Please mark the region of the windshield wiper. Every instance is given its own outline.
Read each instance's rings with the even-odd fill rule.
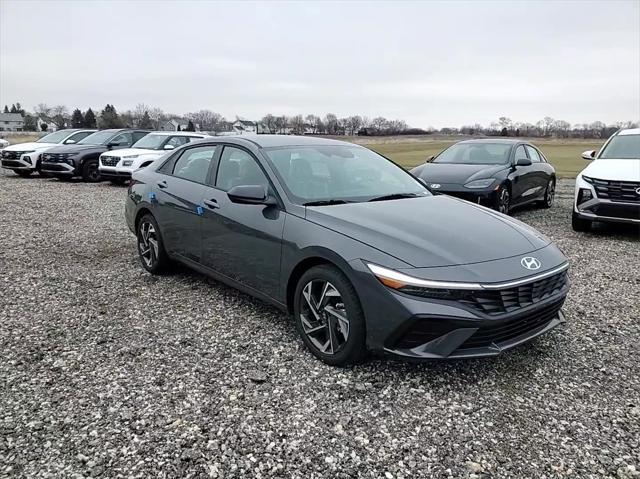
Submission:
[[[348,201],[340,199],[332,199],[328,200],[320,200],[303,203],[303,206],[318,206],[333,205],[344,204],[348,203]]]
[[[393,194],[385,195],[377,197],[375,197],[369,200],[370,202],[377,201],[395,200],[396,199],[411,198],[423,196],[415,193],[395,193]]]

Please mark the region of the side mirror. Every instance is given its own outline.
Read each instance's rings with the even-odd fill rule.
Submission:
[[[431,155],[433,156],[428,157],[426,161],[428,164],[428,162],[432,162],[435,157],[435,155]]]
[[[532,161],[528,158],[519,158],[516,162],[516,166],[528,166],[532,165]]]
[[[163,149],[166,150],[171,150],[175,149],[175,146],[174,145],[166,144],[168,145],[164,145]]]
[[[582,153],[581,156],[584,159],[590,161],[594,159],[595,159],[596,151],[594,150],[589,150]]]
[[[235,203],[242,204],[265,205],[277,204],[274,198],[268,195],[267,190],[263,185],[239,185],[230,189],[227,193],[230,200]]]
[[[65,141],[64,144],[75,144],[76,142],[76,141],[72,139],[69,139]]]
[[[120,146],[122,144],[115,142],[110,142],[106,145],[108,148],[112,148]]]

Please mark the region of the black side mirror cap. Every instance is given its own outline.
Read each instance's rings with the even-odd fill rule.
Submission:
[[[516,162],[516,166],[528,166],[532,165],[532,161],[530,159],[526,158],[519,158]]]
[[[238,185],[230,189],[227,193],[227,195],[232,202],[240,204],[269,205],[277,204],[275,198],[269,195],[266,188],[262,185]]]

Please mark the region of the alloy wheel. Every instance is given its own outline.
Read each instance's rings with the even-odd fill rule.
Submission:
[[[100,176],[97,163],[92,163],[87,166],[87,176],[90,181],[94,182],[99,180]]]
[[[555,182],[552,180],[550,180],[547,187],[545,200],[547,207],[551,207],[553,205],[555,193]]]
[[[499,193],[498,204],[498,211],[504,214],[508,214],[509,209],[510,197],[509,190],[506,188],[501,188]]]
[[[140,225],[138,239],[138,247],[140,256],[148,268],[152,268],[158,260],[158,238],[156,230],[153,224],[147,221],[143,221]]]
[[[301,293],[300,317],[303,331],[312,344],[323,354],[334,355],[343,349],[349,337],[350,324],[346,309],[340,293],[334,285],[327,281],[321,280],[312,280],[306,284]]]

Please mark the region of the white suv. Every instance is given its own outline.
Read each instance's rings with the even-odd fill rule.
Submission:
[[[581,156],[587,160],[595,160],[577,176],[576,181],[572,221],[572,228],[577,231],[589,231],[592,222],[596,221],[640,224],[640,128],[621,130],[611,136],[596,156],[596,151],[586,151]]]
[[[131,173],[136,170],[147,166],[167,152],[192,141],[210,137],[206,134],[193,132],[151,132],[134,144],[131,148],[108,151],[100,155],[99,170],[101,177],[116,183],[122,183],[131,177]]]
[[[24,177],[31,175],[35,171],[40,172],[41,154],[45,152],[49,149],[57,146],[74,144],[91,134],[97,131],[94,129],[67,129],[56,131],[45,136],[34,142],[14,144],[6,147],[0,151],[0,160],[2,168],[13,170],[17,174]]]

